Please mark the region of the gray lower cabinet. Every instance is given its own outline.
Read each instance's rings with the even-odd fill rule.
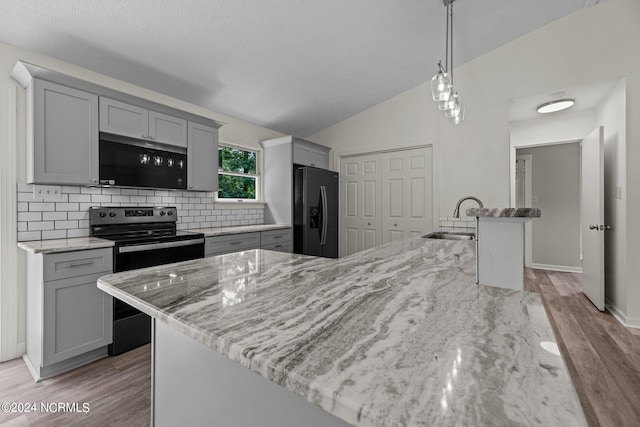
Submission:
[[[89,185],[98,183],[98,96],[80,90],[34,78],[27,87],[27,111],[32,113],[27,115],[27,183],[70,184]]]
[[[218,129],[216,128],[192,122],[188,122],[187,174],[187,186],[189,190],[200,191],[218,191]]]
[[[261,231],[261,249],[271,250],[283,252],[293,252],[292,241],[292,229],[281,229],[277,230]]]
[[[292,252],[292,239],[291,228],[286,229],[272,230],[260,232],[240,233],[236,234],[207,237],[205,240],[205,257],[253,249],[264,249],[285,252]]]
[[[260,232],[252,232],[250,233],[242,233],[227,235],[207,237],[205,240],[205,257],[259,248],[260,246]]]
[[[27,254],[27,352],[24,358],[36,382],[85,364],[107,355],[108,346],[112,341],[112,297],[97,288],[98,277],[112,272],[112,248],[79,251],[50,254]]]

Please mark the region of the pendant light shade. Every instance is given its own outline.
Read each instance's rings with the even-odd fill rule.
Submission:
[[[442,69],[441,63],[439,63],[439,72],[431,78],[431,90],[433,99],[435,102],[439,102],[448,100],[450,96],[451,80],[451,76]]]
[[[446,23],[445,68],[442,67],[442,61],[438,62],[439,71],[431,78],[431,90],[433,100],[438,103],[439,110],[444,111],[446,117],[452,120],[453,124],[460,124],[464,119],[464,109],[456,92],[453,85],[453,7],[452,5],[455,0],[443,0],[443,3],[447,10],[446,19]]]

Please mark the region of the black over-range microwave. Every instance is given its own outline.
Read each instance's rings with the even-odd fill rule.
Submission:
[[[157,143],[101,132],[99,143],[99,181],[101,185],[109,185],[123,187],[138,187],[180,189],[187,189],[187,163],[186,148]]]

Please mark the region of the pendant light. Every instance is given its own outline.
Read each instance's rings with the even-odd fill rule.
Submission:
[[[464,114],[465,110],[454,87],[453,74],[453,5],[454,0],[442,0],[446,10],[445,65],[443,68],[441,59],[438,63],[438,72],[431,78],[431,88],[433,100],[438,103],[438,108],[444,112],[446,117],[450,119],[455,124],[461,123],[464,119]]]

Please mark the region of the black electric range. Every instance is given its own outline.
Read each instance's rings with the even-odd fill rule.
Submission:
[[[119,272],[200,258],[204,258],[204,234],[176,230],[177,211],[176,207],[91,207],[90,212],[90,224],[91,236],[114,241],[114,272]],[[151,334],[151,320],[147,315],[115,298],[113,298],[113,344],[109,346],[109,354],[116,355],[150,342]]]

